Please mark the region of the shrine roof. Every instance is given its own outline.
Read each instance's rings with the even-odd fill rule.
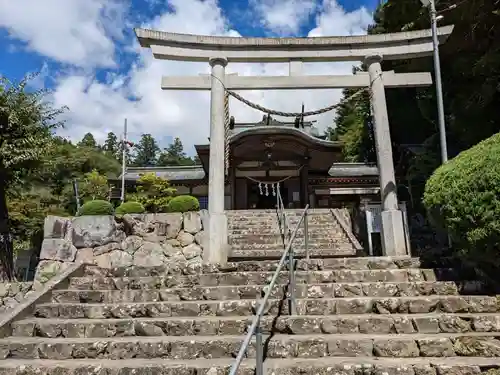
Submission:
[[[201,165],[196,165],[192,166],[183,166],[179,167],[175,166],[163,167],[132,167],[128,168],[124,178],[127,180],[138,180],[142,174],[149,173],[153,173],[170,181],[181,181],[202,180],[206,178],[206,175],[204,169]],[[360,163],[335,163],[328,172],[328,175],[334,177],[355,177],[378,176],[378,170],[376,166]]]
[[[313,125],[317,122],[316,120],[299,122],[297,126],[294,121],[280,121],[268,115],[264,115],[261,121],[245,123],[246,122],[235,123],[234,127],[231,131],[231,136],[236,139],[238,134],[242,133],[247,134],[251,134],[251,131],[255,131],[255,134],[264,131],[261,129],[267,129],[271,131],[279,133],[281,129],[285,134],[288,129],[296,129],[314,138],[325,140],[326,135],[321,135],[318,129]]]
[[[229,140],[233,143],[242,139],[241,138],[261,135],[274,136],[278,137],[281,135],[288,135],[297,137],[314,146],[333,147],[337,148],[342,146],[342,143],[334,141],[325,140],[326,137],[321,137],[316,129],[312,126],[306,127],[307,126],[297,128],[293,126],[279,125],[256,125],[244,128],[237,128],[236,126]]]
[[[125,180],[138,180],[141,175],[148,173],[155,173],[155,175],[166,179],[170,181],[176,181],[201,180],[205,178],[205,171],[201,165],[196,165],[192,166],[178,166],[156,167],[128,167],[125,176]]]

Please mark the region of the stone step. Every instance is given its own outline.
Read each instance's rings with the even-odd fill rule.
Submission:
[[[129,302],[142,302],[173,301],[254,299],[263,297],[268,288],[264,285],[245,285],[243,286],[222,286],[208,287],[196,286],[184,288],[134,290],[56,290],[52,292],[52,302],[110,303]],[[385,297],[411,296],[448,295],[458,295],[457,285],[453,282],[427,282],[376,283],[300,284],[296,286],[294,297],[299,298],[340,298],[358,296]],[[270,296],[277,299],[282,298],[286,295],[287,285],[283,284],[274,286]]]
[[[428,333],[500,332],[500,314],[493,313],[475,314],[460,314],[430,313],[428,314],[373,314],[317,316],[264,316],[261,320],[261,326],[264,333],[275,333],[295,335],[299,334],[342,334],[359,333],[363,334]],[[69,338],[80,337],[96,338],[105,337],[136,336],[176,336],[245,335],[255,316],[242,317],[238,316],[219,317],[207,316],[185,318],[173,317],[122,319],[59,319],[31,318],[15,322],[12,326],[12,335],[18,337],[44,337],[48,338],[65,337]]]
[[[319,250],[328,249],[335,250],[339,247],[341,251],[339,255],[343,255],[344,248],[349,247],[351,248],[350,256],[355,255],[352,248],[352,244],[346,239],[342,240],[335,241],[323,241],[321,242],[309,241],[308,245],[308,249],[313,250]],[[239,250],[246,251],[256,250],[265,251],[279,250],[283,251],[284,247],[283,243],[268,244],[240,243],[238,244],[230,245]],[[300,252],[304,250],[305,246],[303,241],[294,241],[294,251]]]
[[[272,228],[279,229],[281,225],[275,217],[274,219],[260,219],[252,220],[247,222],[241,221],[228,222],[228,228],[233,229],[243,229],[248,228],[252,229],[263,228]],[[310,223],[308,219],[308,224],[309,228],[317,229],[319,230],[325,228],[338,228],[339,226],[338,222],[331,220],[327,222],[311,222]],[[292,223],[291,221],[287,221],[287,224]],[[292,222],[296,224],[299,221],[295,221]]]
[[[283,227],[275,223],[257,222],[256,223],[232,224],[228,225],[228,234],[258,234],[262,232],[265,233],[276,234],[281,232]],[[319,224],[309,223],[308,228],[308,233],[321,233],[325,234],[331,232],[339,232],[344,233],[342,228],[335,223],[328,222]],[[287,224],[286,229],[292,231],[296,228],[296,224]],[[298,232],[302,234],[304,231],[304,226],[300,225],[298,228]]]
[[[312,334],[304,335],[262,335],[265,343],[264,354],[266,358],[311,358],[334,357],[388,357],[392,358],[476,356],[493,357],[500,357],[500,332],[462,333],[375,335],[351,334],[333,334],[325,336]],[[7,339],[0,339],[0,358],[69,360],[87,358],[94,359],[98,358],[103,359],[161,358],[179,360],[226,358],[235,358],[245,336],[157,336],[101,338],[98,342],[93,338],[37,338],[11,337]],[[255,340],[250,343],[247,353],[247,358],[255,358]]]
[[[267,209],[263,210],[254,209],[234,211],[225,211],[226,215],[229,217],[254,216],[258,216],[275,215],[282,212],[282,210],[278,210],[275,208],[271,209]],[[332,215],[331,209],[310,209],[306,212],[309,216],[324,215]],[[285,209],[284,211],[287,216],[300,216],[304,213],[304,209]]]
[[[362,270],[383,269],[381,270],[394,269],[403,269],[420,268],[420,258],[400,257],[354,257],[350,258],[334,258],[320,259],[300,260],[296,261],[296,270],[334,270],[339,269]],[[278,264],[278,260],[248,260],[244,261],[231,262],[221,265],[192,264],[184,270],[179,269],[179,272],[187,271],[188,274],[199,273],[216,273],[239,272],[251,271],[255,272],[266,271],[275,271]],[[87,265],[84,272],[89,276],[108,276],[112,277],[165,275],[174,271],[170,266],[160,267],[141,267],[137,266],[108,269],[99,267],[94,265]]]
[[[240,243],[251,244],[275,244],[273,243],[283,244],[283,236],[279,233],[273,233],[271,234],[259,234],[229,235],[228,238],[229,244],[236,244]],[[329,232],[331,233],[309,233],[308,240],[312,243],[335,243],[339,240],[344,240],[345,237],[339,233]],[[294,239],[294,243],[304,241],[304,236],[296,236]]]
[[[359,257],[355,258],[348,258],[312,259],[308,262],[305,260],[298,260],[296,264],[296,269],[301,270],[326,270],[343,269],[358,270],[381,269],[385,270],[390,269],[396,269],[419,268],[420,264],[419,258],[402,257]],[[226,270],[230,269],[233,271],[275,271],[278,264],[278,261],[266,260],[261,261],[248,261],[232,262],[228,263]]]
[[[239,245],[238,248],[233,248],[230,253],[229,258],[230,261],[249,259],[256,260],[256,259],[265,260],[277,260],[281,258],[284,250],[283,247],[278,249],[268,249],[264,250],[258,249],[241,249]],[[352,245],[346,244],[338,245],[333,247],[316,249],[314,248],[309,248],[309,254],[310,258],[319,258],[318,260],[326,258],[333,258],[352,257],[356,255],[356,251]],[[294,247],[294,254],[296,258],[300,258],[302,259],[306,257],[306,251],[302,248]]]
[[[228,229],[228,237],[234,238],[238,237],[247,236],[256,236],[260,235],[271,236],[282,236],[282,231],[278,228],[268,228],[257,227],[253,228],[233,229]],[[328,237],[329,235],[340,236],[345,236],[344,232],[341,228],[328,226],[324,228],[308,228],[308,235],[314,238],[318,238]],[[304,229],[300,227],[295,237],[304,238]],[[292,231],[295,229],[291,226],[290,231]]]
[[[236,215],[228,215],[228,221],[232,221],[246,219],[266,219],[264,218],[273,219],[278,219],[278,214],[275,210],[274,212],[267,212],[263,213],[257,212],[245,212],[244,214]],[[319,213],[309,213],[307,216],[308,220],[319,219],[326,219],[326,218],[330,219],[335,220],[334,214],[323,212]],[[292,220],[299,220],[303,212],[297,213],[289,212],[285,212],[286,218]]]
[[[157,302],[145,302],[101,304],[89,303],[85,304],[75,303],[46,303],[37,305],[34,311],[35,317],[46,318],[62,318],[66,319],[79,318],[99,319],[110,318],[172,317],[215,316],[246,316],[253,315],[260,304],[255,300],[248,299],[244,300],[179,301]],[[401,313],[418,314],[434,312],[455,313],[495,313],[500,311],[500,307],[496,297],[482,296],[420,296],[416,297],[363,297],[319,299],[296,299],[296,311],[298,315],[309,315],[380,314],[388,314]],[[288,304],[285,300],[270,299],[265,310],[265,315],[289,315]]]
[[[494,357],[444,357],[394,358],[372,357],[326,357],[322,358],[294,358],[278,359],[268,358],[264,363],[264,375],[415,375],[496,375],[500,366],[498,358]],[[9,359],[0,362],[0,375],[132,375],[227,375],[235,359],[222,358],[217,359],[175,360],[160,358],[149,358],[147,359],[113,360],[105,359],[75,359],[67,361],[41,359],[31,360]],[[255,375],[255,359],[244,359],[236,375]]]
[[[228,220],[228,226],[231,227],[238,226],[242,226],[275,225],[279,227],[279,222],[277,217],[251,217],[232,218]],[[339,225],[337,220],[332,216],[311,216],[307,218],[309,226],[313,226],[334,225]],[[297,225],[301,218],[297,217],[298,218],[286,218],[287,226],[293,227]]]
[[[154,289],[178,287],[191,287],[196,285],[209,286],[226,285],[230,286],[245,285],[267,285],[274,276],[274,272],[234,272],[230,273],[195,274],[182,276],[177,275],[165,276],[137,277],[99,277],[95,276],[75,277],[70,280],[70,289],[90,290],[115,289],[121,290],[126,289]],[[435,281],[434,270],[428,269],[353,270],[341,270],[309,271],[295,271],[296,282],[313,284],[328,283],[371,282],[403,282],[426,281]],[[278,275],[277,284],[288,284],[289,276],[288,271],[283,271]]]

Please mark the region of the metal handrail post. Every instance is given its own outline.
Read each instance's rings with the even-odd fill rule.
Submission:
[[[264,375],[263,369],[264,355],[264,349],[262,335],[262,330],[260,322],[260,318],[258,324],[255,329],[256,349],[256,366],[255,375]]]
[[[283,207],[282,215],[283,225],[283,230],[284,242],[286,245],[287,237],[287,228],[286,217],[285,212]]]
[[[261,300],[254,319],[241,346],[234,363],[230,371],[229,375],[236,375],[237,372],[254,334],[266,309],[268,300],[269,300],[271,293],[277,281],[279,275],[284,265],[286,259],[289,255],[292,243],[304,218],[305,213],[308,209],[310,205],[307,205],[304,211],[294,229],[277,266],[263,299]]]
[[[304,241],[305,251],[306,263],[309,267],[310,258],[309,251],[309,246],[308,241],[309,243],[308,232],[308,213],[306,210],[304,220]]]
[[[289,311],[290,315],[296,315],[295,286],[295,262],[294,255],[293,246],[294,245],[290,246],[289,255],[289,287],[288,285],[289,291]]]

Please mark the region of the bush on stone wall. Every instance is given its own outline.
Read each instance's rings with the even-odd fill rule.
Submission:
[[[102,200],[94,200],[85,203],[81,207],[78,213],[78,216],[86,216],[107,215],[112,215],[114,210],[112,205],[108,201]]]
[[[424,197],[424,202],[433,224],[447,229],[451,236],[454,247],[459,248],[464,256],[485,260],[491,262],[496,261],[500,266],[500,132],[473,147],[463,152],[436,170],[427,182]]]
[[[153,173],[147,173],[140,176],[138,181],[137,192],[136,194],[132,195],[132,200],[139,202],[143,205],[148,213],[164,213],[168,211],[168,204],[175,193],[176,189],[171,187],[169,181],[159,176],[157,176]]]
[[[200,207],[199,202],[197,198],[189,195],[180,195],[171,199],[168,205],[168,212],[180,212],[199,211]]]
[[[141,203],[133,201],[128,201],[130,202],[125,202],[116,208],[115,213],[118,216],[122,216],[126,214],[141,214],[145,212],[145,208]]]

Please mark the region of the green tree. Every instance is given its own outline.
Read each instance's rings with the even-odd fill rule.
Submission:
[[[43,226],[46,215],[66,216],[68,214],[61,207],[60,201],[57,196],[53,195],[50,189],[40,186],[24,191],[19,191],[19,189],[11,189],[8,200],[9,219],[11,227],[11,232],[13,236],[13,242],[14,254],[19,254],[20,251],[40,247],[43,239]]]
[[[108,199],[109,193],[109,189],[108,180],[106,176],[101,174],[95,169],[85,174],[83,182],[79,187],[80,193],[84,201],[91,200],[104,200]]]
[[[27,91],[27,85],[34,76],[28,76],[17,85],[4,78],[0,78],[0,264],[0,279],[9,280],[14,279],[13,254],[13,244],[9,221],[9,213],[7,205],[7,186],[26,176],[41,164],[44,156],[52,141],[52,132],[63,123],[57,120],[63,109],[54,109],[46,100],[46,91],[42,90],[34,91]]]
[[[160,149],[156,141],[151,134],[143,134],[139,142],[135,147],[135,154],[133,158],[132,165],[140,167],[155,166],[157,161],[158,154]]]
[[[117,159],[117,160],[121,160],[121,146],[115,133],[113,132],[109,132],[103,146],[103,151],[108,154],[108,155]]]
[[[345,89],[343,92],[345,99],[339,103],[334,121],[336,125],[327,129],[327,136],[330,140],[343,142],[343,155],[345,160],[349,162],[376,162],[376,158],[372,127],[372,121],[370,113],[370,103],[369,94],[366,92],[358,96],[350,97],[355,94],[357,90],[349,89]]]
[[[137,193],[130,198],[131,201],[135,201],[140,203],[145,207],[146,211],[152,213],[167,212],[169,203],[176,190],[170,186],[169,181],[156,175],[153,173],[146,173],[138,179]]]
[[[185,154],[183,145],[180,139],[176,137],[173,143],[168,146],[160,155],[157,162],[157,166],[177,166],[194,165],[196,162]]]
[[[424,203],[435,226],[441,228],[446,228],[451,237],[456,250],[460,250],[459,256],[481,266],[483,270],[491,270],[490,274],[498,280],[498,272],[500,265],[500,132],[463,152],[438,168],[426,183],[424,198]]]
[[[97,143],[94,137],[91,133],[86,133],[82,139],[78,144],[78,147],[85,147],[94,149],[98,147]]]
[[[121,171],[121,167],[119,162],[114,158],[96,149],[84,148],[77,147],[69,143],[64,143],[58,144],[54,143],[48,150],[44,158],[44,162],[39,172],[41,176],[40,179],[46,185],[50,185],[56,194],[60,194],[66,185],[70,185],[73,179],[82,179],[85,173],[95,170],[109,178],[117,178]]]
[[[456,8],[448,10],[449,3],[437,2],[438,12],[445,11],[440,27],[450,23],[455,26],[452,35],[440,48],[448,150],[450,158],[500,130],[500,119],[498,85],[500,78],[500,16],[497,2],[489,0],[459,2]],[[398,88],[386,90],[390,129],[394,155],[394,163],[401,165],[398,171],[412,188],[415,201],[419,202],[424,190],[425,182],[437,166],[441,164],[435,85],[424,88]],[[430,25],[428,9],[423,8],[418,0],[388,0],[374,13],[374,23],[369,29],[369,34],[390,33],[408,30],[428,29]],[[360,128],[364,115],[353,107],[340,109],[334,125],[340,130],[332,132],[331,137],[344,141],[344,156],[349,160],[364,161],[364,148],[356,145],[363,145],[366,132],[361,132]],[[394,70],[399,73],[412,72],[433,72],[433,58],[429,57],[407,60],[384,60],[381,65],[384,71]],[[420,152],[403,152],[409,149],[420,148]],[[344,97],[351,93],[346,89]]]

